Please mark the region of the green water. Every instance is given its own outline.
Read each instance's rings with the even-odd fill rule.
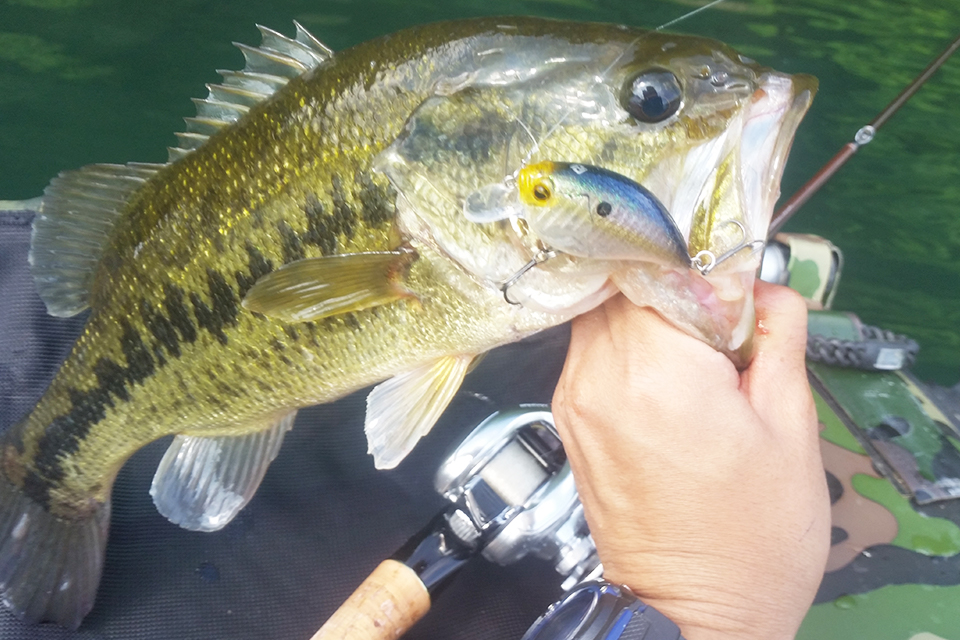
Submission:
[[[243,67],[242,58],[229,42],[258,43],[257,22],[289,33],[295,18],[335,49],[416,23],[467,16],[519,13],[655,27],[697,6],[697,1],[603,0],[386,0],[370,1],[328,0],[219,1],[205,0],[0,0],[0,199],[22,199],[39,195],[49,178],[61,170],[94,162],[163,161],[183,116],[194,114],[188,98],[206,95],[202,84],[219,80],[214,69]],[[822,234],[842,248],[848,261],[835,307],[856,311],[865,321],[914,336],[922,345],[917,371],[921,376],[952,384],[960,369],[960,54],[797,216],[787,229]],[[960,31],[960,8],[956,0],[869,0],[842,4],[829,0],[729,0],[678,25],[676,30],[719,38],[771,66],[790,72],[806,71],[820,77],[821,91],[798,135],[784,181],[784,193],[791,193],[877,112]]]

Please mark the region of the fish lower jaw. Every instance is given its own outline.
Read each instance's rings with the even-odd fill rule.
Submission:
[[[740,147],[740,157],[744,205],[753,235],[759,240],[765,237],[774,206],[780,195],[780,181],[796,130],[812,99],[812,92],[804,87],[805,83],[781,74],[769,73],[760,78],[761,87],[756,93],[746,113]]]
[[[715,136],[661,163],[648,173],[640,182],[662,201],[689,242],[696,220],[711,219],[715,224],[724,220],[738,220],[744,225],[745,241],[765,239],[775,203],[780,194],[780,181],[797,126],[808,108],[812,97],[811,82],[796,82],[792,77],[769,72],[761,77],[759,87],[743,110],[731,119],[726,129]],[[713,250],[718,248],[708,244],[706,248]]]
[[[569,296],[557,295],[549,295],[544,292],[533,289],[527,289],[507,290],[505,295],[511,301],[518,303],[528,310],[540,314],[545,314],[555,320],[554,324],[559,324],[578,315],[585,313],[595,308],[617,293],[618,289],[609,279],[606,274],[595,278],[592,284],[588,284],[585,289]]]

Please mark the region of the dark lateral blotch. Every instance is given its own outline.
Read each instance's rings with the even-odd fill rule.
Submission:
[[[197,337],[197,330],[190,316],[189,310],[186,304],[184,291],[175,285],[167,284],[164,288],[165,297],[163,307],[171,323],[177,330],[182,340],[188,343],[193,343]]]
[[[223,346],[229,342],[224,329],[236,325],[239,312],[239,306],[234,291],[227,283],[223,275],[209,268],[207,271],[210,303],[209,307],[197,292],[191,292],[189,297],[194,309],[194,314],[198,325],[209,331]]]

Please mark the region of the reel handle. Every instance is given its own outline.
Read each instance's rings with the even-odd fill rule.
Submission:
[[[431,604],[429,592],[413,569],[396,560],[389,559],[382,562],[360,585],[311,638],[311,640],[394,640],[402,635],[429,611]]]

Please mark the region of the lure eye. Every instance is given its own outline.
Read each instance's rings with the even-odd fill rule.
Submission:
[[[600,202],[596,208],[596,213],[601,217],[605,217],[609,216],[612,211],[612,205],[608,202]]]
[[[682,103],[682,90],[678,79],[671,71],[657,68],[644,71],[634,76],[626,82],[621,92],[621,105],[634,119],[647,123],[662,122],[677,112]]]
[[[542,203],[546,203],[551,198],[552,192],[549,186],[542,181],[534,186],[532,193],[535,200]]]

